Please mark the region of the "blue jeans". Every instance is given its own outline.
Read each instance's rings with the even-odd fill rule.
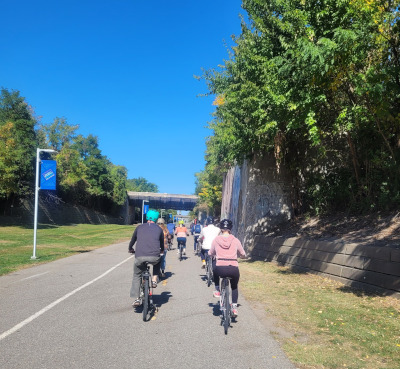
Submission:
[[[178,246],[180,242],[181,243],[183,244],[183,249],[187,248],[186,247],[186,237],[177,237]]]
[[[163,256],[161,258],[161,266],[160,268],[163,272],[166,268],[166,259],[167,249],[165,249],[164,252]]]

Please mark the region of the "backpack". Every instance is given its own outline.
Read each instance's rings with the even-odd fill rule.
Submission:
[[[196,224],[194,228],[194,233],[201,233],[201,226],[198,224]]]

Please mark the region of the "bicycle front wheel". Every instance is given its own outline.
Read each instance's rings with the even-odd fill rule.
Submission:
[[[150,301],[149,290],[150,288],[149,283],[149,279],[145,279],[144,284],[144,289],[143,308],[143,321],[147,321],[147,319],[150,307]]]
[[[206,266],[207,268],[206,272],[207,274],[207,286],[209,287],[211,285],[212,281],[212,267],[211,262],[209,259]]]

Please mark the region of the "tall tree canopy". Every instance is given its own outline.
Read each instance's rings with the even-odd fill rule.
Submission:
[[[56,160],[58,169],[57,171],[58,195],[66,201],[76,203],[107,212],[112,211],[126,202],[127,178],[127,170],[124,166],[114,165],[100,150],[97,137],[91,134],[86,137],[76,134],[79,126],[69,124],[65,118],[55,118],[51,124],[39,124],[35,118],[32,110],[18,91],[10,91],[3,88],[0,92],[0,201],[3,205],[5,200],[25,198],[33,193],[34,183],[36,148],[57,150]],[[156,192],[159,188],[154,184],[150,183],[145,179],[140,177],[130,182],[131,189],[134,185],[144,190]],[[49,155],[43,151],[40,159],[47,159]],[[6,202],[5,207],[9,206],[11,202]]]
[[[128,179],[127,184],[127,188],[129,191],[140,192],[152,192],[157,193],[159,190],[157,185],[148,181],[148,180],[142,177],[137,177],[139,178]]]
[[[214,120],[209,124],[214,133],[207,143],[207,165],[220,172],[257,152],[274,152],[278,164],[282,163],[290,169],[297,194],[297,211],[306,204],[315,211],[352,206],[359,210],[386,208],[400,204],[400,80],[400,57],[399,0],[324,0],[243,0],[243,7],[248,13],[249,24],[242,23],[242,34],[234,39],[236,44],[223,68],[205,71],[203,77],[207,82],[210,93],[216,95]]]
[[[36,123],[32,110],[18,91],[12,91],[2,88],[0,91],[0,198],[11,198],[17,196],[26,196],[33,187],[34,168],[36,139],[34,128]]]

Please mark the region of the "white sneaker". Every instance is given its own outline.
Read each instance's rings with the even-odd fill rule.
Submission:
[[[232,317],[235,318],[238,316],[237,304],[232,304],[231,307],[232,311],[231,309],[232,313]]]

